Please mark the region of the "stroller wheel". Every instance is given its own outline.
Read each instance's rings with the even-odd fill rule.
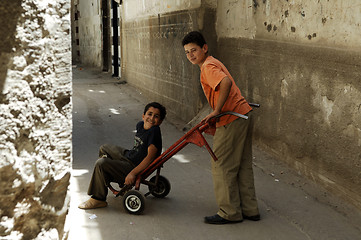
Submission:
[[[140,214],[143,212],[145,205],[145,199],[144,197],[139,191],[135,190],[131,190],[127,192],[126,192],[124,196],[123,197],[123,206],[129,213],[134,214]]]
[[[149,192],[155,197],[159,198],[163,198],[167,196],[169,194],[171,187],[170,183],[168,179],[162,176],[159,176],[158,178],[158,182],[156,183],[156,176],[153,176],[150,180],[150,182],[155,183],[157,184],[154,186],[149,185]]]

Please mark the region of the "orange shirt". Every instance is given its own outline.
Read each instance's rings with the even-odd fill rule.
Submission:
[[[231,89],[228,97],[221,111],[221,112],[225,112],[230,111],[238,113],[245,115],[252,110],[236,85],[232,77],[224,65],[218,60],[211,56],[208,56],[203,64],[201,68],[201,72],[200,81],[205,95],[212,109],[215,109],[219,95],[219,90],[218,86],[224,77],[228,76],[232,83]],[[232,115],[227,115],[220,118],[219,122],[217,122],[216,127],[223,126],[233,121],[239,117]]]

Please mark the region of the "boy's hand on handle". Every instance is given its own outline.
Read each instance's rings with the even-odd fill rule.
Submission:
[[[126,176],[125,181],[125,185],[131,185],[135,182],[136,178],[136,175],[131,172]]]
[[[221,113],[215,110],[212,112],[203,119],[202,122],[206,123],[213,117],[217,116],[217,115]]]

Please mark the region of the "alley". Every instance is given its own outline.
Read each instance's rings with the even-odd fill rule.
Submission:
[[[165,199],[157,199],[151,196],[147,196],[144,214],[138,216],[129,214],[121,207],[121,198],[115,198],[109,193],[107,208],[83,211],[77,208],[78,204],[88,199],[86,192],[100,144],[111,143],[131,148],[136,123],[140,120],[144,106],[148,101],[142,97],[142,94],[126,84],[119,84],[118,80],[98,71],[77,66],[73,71],[73,167],[71,183],[71,203],[66,225],[69,230],[69,240],[133,239],[140,240],[205,239],[209,240],[216,239],[298,240],[321,239],[354,240],[361,239],[361,213],[340,200],[333,197],[257,148],[254,149],[254,165],[256,189],[262,219],[258,222],[246,221],[241,223],[218,226],[203,224],[203,216],[212,215],[217,211],[214,195],[209,161],[210,157],[206,149],[193,146],[188,146],[164,165],[162,175],[168,178],[172,186],[170,194]],[[164,150],[170,146],[184,134],[172,123],[171,119],[166,119],[161,126]],[[144,194],[147,190],[143,185],[140,189]]]

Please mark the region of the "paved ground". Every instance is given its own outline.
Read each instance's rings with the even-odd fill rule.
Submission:
[[[71,182],[71,204],[67,222],[70,240],[133,239],[139,240],[210,239],[304,240],[312,239],[317,240],[354,240],[361,239],[361,213],[302,177],[254,146],[254,160],[255,182],[262,220],[258,222],[246,221],[242,223],[219,226],[203,224],[203,216],[212,215],[217,211],[213,190],[210,168],[210,156],[204,148],[189,145],[166,163],[161,174],[168,178],[172,186],[170,194],[165,199],[157,199],[151,196],[147,196],[144,214],[138,216],[128,214],[121,206],[121,199],[108,194],[108,208],[84,211],[77,208],[78,204],[88,199],[86,193],[94,162],[97,158],[98,148],[102,143],[112,143],[131,148],[136,122],[140,120],[144,105],[148,102],[138,91],[126,84],[118,84],[118,80],[110,77],[106,74],[90,69],[77,67],[73,69],[73,172]],[[184,134],[179,129],[180,123],[168,118],[161,126],[163,137],[163,143],[165,150]],[[144,193],[148,190],[143,186],[140,190]]]

